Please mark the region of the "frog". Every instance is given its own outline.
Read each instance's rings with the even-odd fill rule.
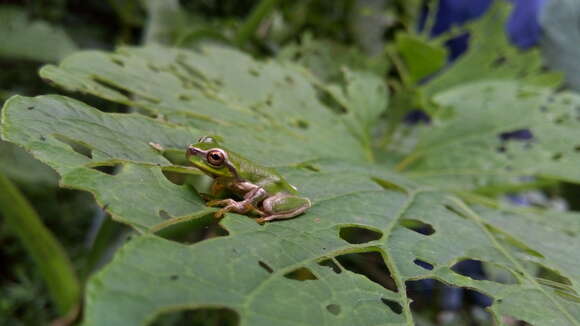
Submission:
[[[210,194],[203,194],[209,201],[205,204],[211,207],[223,207],[213,215],[217,218],[223,217],[225,213],[230,212],[247,215],[258,215],[257,222],[261,224],[272,221],[293,218],[307,211],[312,205],[309,198],[301,196],[296,187],[292,185],[274,169],[263,166],[224,147],[214,137],[208,136],[199,138],[196,144],[187,145],[186,158],[189,163],[213,179],[210,189]]]

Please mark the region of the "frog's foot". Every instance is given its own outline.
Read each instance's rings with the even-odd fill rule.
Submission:
[[[262,216],[265,214],[259,210],[252,205],[249,201],[236,201],[232,199],[227,199],[223,200],[216,200],[208,202],[207,205],[211,207],[219,206],[224,207],[217,211],[213,216],[217,218],[222,218],[226,212],[232,212],[241,214],[245,214],[249,212],[253,212],[258,214],[258,215]]]

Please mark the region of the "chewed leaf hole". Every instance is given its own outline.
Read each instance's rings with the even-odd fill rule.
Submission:
[[[434,294],[445,299],[441,300],[440,305],[443,310],[447,310],[456,311],[466,306],[473,305],[481,307],[486,307],[491,305],[493,301],[492,298],[478,291],[471,289],[448,285],[435,279],[421,279],[406,282],[409,298],[411,299],[413,311],[423,311],[427,309],[432,309]]]
[[[400,225],[408,229],[421,234],[426,235],[431,235],[436,232],[432,225],[423,222],[419,220],[413,219],[401,219],[400,221]]]
[[[193,321],[206,321],[211,320],[211,325],[225,325],[232,326],[240,324],[240,317],[234,310],[226,308],[198,308],[200,309],[188,310],[183,310],[167,312],[158,315],[156,319],[148,325],[152,326],[175,325],[202,325]]]
[[[116,164],[112,165],[96,166],[90,167],[93,169],[106,174],[110,175],[114,175],[118,174],[121,170],[122,169],[122,165],[120,164]]]
[[[340,238],[341,238],[349,243],[354,244],[361,244],[380,239],[382,237],[382,233],[365,228],[353,226],[344,227],[340,228],[339,234]]]
[[[186,179],[187,175],[170,171],[162,170],[162,172],[165,178],[170,182],[176,185],[181,185],[185,184]]]
[[[431,264],[421,260],[417,259],[416,258],[413,262],[413,263],[422,268],[428,270],[433,270],[434,266]]]
[[[67,145],[69,145],[70,148],[77,153],[82,155],[90,159],[92,159],[92,152],[91,148],[87,145],[77,140],[72,139],[66,136],[58,134],[54,134],[53,136],[59,141]]]
[[[396,284],[392,278],[381,254],[375,251],[370,252],[354,253],[337,256],[336,259],[343,267],[352,272],[366,276],[370,280],[381,285],[386,288],[395,292],[398,291]]]
[[[318,265],[323,266],[325,266],[331,268],[334,272],[338,274],[342,272],[341,268],[332,260],[331,259],[328,259],[318,262]]]
[[[318,278],[314,275],[310,269],[303,267],[292,271],[284,275],[284,277],[291,279],[300,281],[313,280],[317,280]]]
[[[468,277],[475,280],[483,280],[488,279],[483,269],[483,265],[481,261],[469,259],[465,259],[454,264],[451,268],[455,273]]]
[[[159,210],[158,215],[169,224],[154,233],[163,238],[183,244],[194,244],[208,239],[230,235],[229,232],[221,226],[211,214],[191,220],[187,217],[173,217],[165,210]]]
[[[273,273],[274,270],[269,265],[264,262],[260,260],[261,261],[258,261],[259,266],[261,267],[269,273]]]
[[[337,315],[339,315],[341,311],[341,307],[337,304],[330,304],[326,306],[327,311],[328,311],[332,314],[336,316]]]
[[[381,298],[381,301],[387,306],[395,313],[397,314],[401,314],[403,310],[401,304],[395,301],[384,298]]]

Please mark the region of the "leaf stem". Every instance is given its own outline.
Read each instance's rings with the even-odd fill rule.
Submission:
[[[237,45],[241,47],[250,39],[255,35],[256,30],[263,19],[265,17],[272,11],[279,0],[262,0],[258,5],[252,12],[250,16],[244,23],[241,27],[234,40]]]
[[[47,228],[42,223],[39,217],[25,197],[7,177],[0,173],[0,210],[7,225],[21,241],[27,251],[36,263],[46,283],[47,287],[59,313],[64,315],[73,310],[79,303],[81,288],[70,261],[64,249]]]

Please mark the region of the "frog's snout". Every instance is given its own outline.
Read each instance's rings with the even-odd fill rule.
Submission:
[[[197,155],[202,152],[197,148],[192,145],[189,145],[186,151],[186,157],[188,158],[192,156],[197,156]]]

